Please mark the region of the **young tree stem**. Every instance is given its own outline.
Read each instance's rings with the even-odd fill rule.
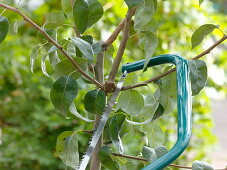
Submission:
[[[47,34],[44,29],[43,29],[39,26],[23,13],[18,9],[7,5],[2,3],[0,3],[0,7],[2,7],[17,13],[18,14],[26,21],[37,30],[46,37],[47,40],[59,49],[62,53],[73,65],[77,71],[81,73],[81,75],[82,75],[89,80],[94,83],[97,87],[102,88],[102,86],[99,82],[94,79],[81,69],[79,65],[75,61],[62,47],[61,45],[60,45]]]
[[[94,69],[95,73],[95,77],[98,82],[102,84],[104,83],[104,51],[102,50],[97,56],[96,63]],[[91,159],[90,170],[100,170],[101,168],[101,163],[99,159],[99,151],[101,148],[103,144],[103,136],[102,134],[95,148]],[[94,128],[95,130],[97,127],[100,122],[101,117],[100,115],[96,115],[95,119]]]
[[[115,79],[116,75],[120,65],[120,63],[122,59],[126,46],[127,42],[129,38],[131,22],[133,16],[135,12],[135,8],[133,8],[128,10],[127,15],[125,21],[123,35],[120,45],[118,49],[118,51],[115,59],[110,73],[108,78],[108,82],[109,82],[113,83]]]

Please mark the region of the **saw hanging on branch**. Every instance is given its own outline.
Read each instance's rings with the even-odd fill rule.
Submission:
[[[144,69],[145,68],[154,66],[162,64],[171,63],[176,65],[177,80],[177,84],[178,116],[178,138],[176,143],[172,149],[161,157],[144,168],[143,170],[158,170],[163,169],[179,157],[183,152],[186,148],[190,140],[191,136],[192,127],[191,104],[191,91],[189,74],[188,63],[184,58],[177,55],[171,54],[166,54],[158,56],[151,58],[148,63],[143,60],[134,63],[130,63],[122,67],[122,71],[123,73],[121,78],[117,85],[117,86],[108,104],[105,109],[101,120],[93,136],[86,153],[83,157],[81,162],[79,166],[79,170],[85,170],[88,164],[90,159],[99,139],[103,132],[106,123],[112,110],[112,109],[116,102],[118,96],[123,85],[125,79],[128,73]]]

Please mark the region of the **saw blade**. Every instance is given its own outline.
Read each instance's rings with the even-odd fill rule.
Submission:
[[[123,85],[125,79],[127,75],[127,72],[124,72],[121,77],[120,81],[118,82],[115,90],[108,104],[105,109],[99,124],[93,136],[89,146],[85,155],[84,155],[82,160],[79,166],[79,169],[77,170],[85,170],[88,164],[94,150],[97,144],[100,137],[101,136],[106,123],[112,110],[112,109],[116,102],[116,100],[120,92]]]

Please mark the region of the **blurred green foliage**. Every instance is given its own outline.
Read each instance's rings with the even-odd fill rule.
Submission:
[[[55,153],[56,139],[61,132],[69,130],[92,129],[92,125],[79,120],[73,117],[69,120],[53,108],[49,98],[49,91],[54,81],[42,75],[39,64],[35,66],[34,74],[30,73],[29,58],[30,54],[33,47],[38,44],[37,36],[37,32],[33,29],[18,16],[11,12],[7,11],[3,14],[8,17],[10,21],[10,34],[4,43],[0,44],[0,127],[2,131],[0,150],[0,169],[21,169],[19,170],[39,169],[64,169],[65,167]],[[156,55],[167,53],[177,53],[189,59],[200,53],[215,41],[219,39],[221,35],[220,31],[216,31],[204,41],[201,46],[191,50],[190,38],[194,31],[202,24],[210,23],[220,25],[222,29],[227,27],[227,18],[222,12],[221,6],[226,2],[212,2],[207,0],[199,7],[199,2],[195,1],[186,1],[176,0],[174,1],[166,1],[159,3],[155,17],[158,22],[158,30],[159,44],[155,54]],[[206,88],[197,96],[193,98],[193,136],[187,151],[175,162],[186,165],[190,165],[194,159],[209,160],[209,152],[216,140],[214,135],[211,131],[213,126],[211,113],[210,100],[207,96],[207,89],[213,88],[224,94],[227,92],[227,81],[217,82],[214,76],[210,75]],[[127,10],[126,6],[122,0],[106,0],[100,1],[104,7],[105,13],[101,21],[92,28],[86,32],[91,35],[97,40],[105,40],[124,17]],[[139,155],[147,141],[144,138],[144,133],[155,125],[148,125],[146,126],[127,126],[122,128],[122,140],[126,154],[135,156]],[[55,0],[46,0],[44,4],[34,9],[30,7],[28,1],[22,1],[21,10],[26,12],[34,21],[40,25],[44,23],[46,13],[54,11],[60,11],[61,7],[59,1]],[[164,133],[159,135],[165,136],[164,142],[169,150],[176,139],[176,117],[174,112],[163,117],[155,122],[160,126]],[[208,69],[211,68],[227,73],[227,62],[225,57],[227,52],[222,50],[226,46],[220,46],[221,50],[217,50],[203,59],[208,63]],[[133,27],[132,32],[124,57],[124,63],[138,60],[144,58],[144,54],[137,44],[139,38],[133,35]],[[81,154],[85,151],[90,135],[78,134],[79,150]],[[65,26],[61,26],[58,35],[62,38],[72,35],[72,28]],[[127,164],[135,169],[143,167],[143,163],[136,161],[121,159],[122,165]],[[83,107],[82,102],[85,91],[80,91],[76,103],[79,111],[83,111]],[[19,26],[17,34],[13,32],[13,23],[17,21]],[[157,75],[165,69],[158,66],[152,74]],[[145,80],[149,78],[151,73],[145,73],[139,80]],[[146,93],[148,89],[147,88],[140,88],[141,93]],[[6,4],[15,5],[12,0],[7,0]],[[115,48],[119,41],[118,39],[114,44]],[[43,54],[45,52],[40,52],[39,59]],[[110,68],[106,67],[106,74]],[[82,80],[80,86],[84,86]],[[119,160],[115,156],[114,160]]]

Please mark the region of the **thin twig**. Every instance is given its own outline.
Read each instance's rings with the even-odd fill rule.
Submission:
[[[109,46],[110,45],[116,40],[120,33],[124,28],[125,20],[127,19],[125,19],[120,22],[120,23],[110,36],[104,43],[105,46]]]
[[[148,162],[146,159],[132,156],[119,154],[117,153],[112,153],[113,156],[121,157],[124,158],[136,160],[141,161]],[[192,169],[192,167],[179,165],[171,164],[168,165],[168,166],[177,168],[188,169]],[[227,170],[227,167],[223,169],[214,169],[217,170]]]
[[[215,48],[227,39],[227,35],[224,35],[221,39],[214,44],[209,48],[203,52],[192,59],[192,60],[196,60],[202,57],[207,54],[208,54]]]
[[[108,78],[108,82],[109,82],[113,83],[115,79],[116,75],[117,72],[124,53],[129,36],[130,32],[131,21],[133,16],[135,12],[135,8],[133,8],[128,10],[127,15],[125,21],[123,35],[120,45],[118,49],[118,51],[115,59],[110,73]]]
[[[149,83],[151,83],[160,79],[170,74],[171,73],[173,73],[176,69],[174,68],[170,70],[157,76],[150,79],[141,83],[136,84],[132,85],[125,86],[121,89],[122,91],[136,88],[140,87],[145,86]],[[227,39],[227,35],[224,35],[224,36],[210,47],[206,50],[200,54],[193,58],[192,59],[192,60],[196,60],[208,54],[215,48]]]
[[[18,14],[26,21],[37,30],[45,36],[48,41],[58,48],[67,59],[71,62],[78,72],[79,72],[86,78],[92,82],[97,86],[100,88],[102,88],[102,86],[99,82],[94,79],[81,69],[79,65],[74,60],[63,48],[61,45],[60,45],[55,41],[46,33],[44,29],[43,29],[39,26],[23,13],[18,9],[7,5],[2,3],[0,3],[0,7],[2,7],[17,13]]]

